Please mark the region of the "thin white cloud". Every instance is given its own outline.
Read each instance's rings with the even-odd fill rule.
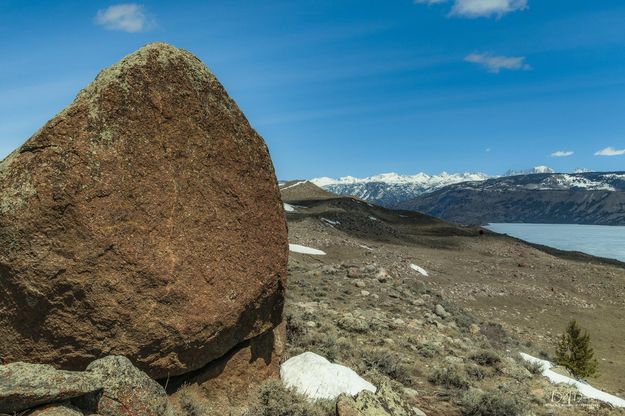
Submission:
[[[451,11],[451,15],[472,18],[496,16],[499,17],[511,12],[523,10],[527,8],[527,0],[456,0]]]
[[[486,53],[474,53],[465,57],[466,62],[474,63],[482,66],[492,73],[499,73],[502,69],[511,70],[532,70],[531,66],[525,63],[525,57],[517,57],[499,56]]]
[[[473,18],[497,16],[498,18],[508,13],[523,10],[527,8],[528,0],[455,0],[449,15],[458,17]],[[430,5],[435,4],[447,3],[449,0],[413,0],[417,4],[426,4]]]
[[[610,146],[598,151],[593,155],[598,156],[616,156],[625,155],[625,149],[616,149]]]
[[[553,157],[568,157],[573,155],[575,153],[572,151],[557,151],[553,153],[550,155]]]
[[[143,5],[132,3],[114,5],[107,8],[98,10],[95,19],[96,24],[100,25],[109,30],[118,30],[133,33],[145,31],[149,29],[153,26],[154,22],[146,13]]]

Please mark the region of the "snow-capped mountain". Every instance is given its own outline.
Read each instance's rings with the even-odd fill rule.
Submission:
[[[350,195],[385,207],[417,210],[449,220],[466,223],[521,221],[528,222],[544,221],[599,224],[620,224],[625,221],[625,216],[620,214],[625,203],[625,172],[600,173],[578,169],[573,173],[557,173],[545,166],[538,166],[531,169],[519,171],[511,170],[502,176],[496,177],[481,173],[450,174],[445,172],[438,175],[419,173],[415,175],[400,175],[392,172],[364,178],[357,178],[349,176],[336,179],[326,177],[311,179],[312,183],[328,191],[342,195]]]
[[[444,172],[438,175],[430,175],[423,173],[418,173],[414,175],[401,175],[394,173],[387,173],[364,178],[357,178],[348,176],[337,179],[326,177],[312,179],[309,181],[328,191],[342,195],[349,195],[387,207],[393,207],[402,202],[414,198],[419,195],[437,190],[449,185],[469,181],[483,181],[491,177],[482,173],[473,173],[451,174]]]
[[[555,173],[555,170],[552,169],[546,166],[537,166],[535,167],[530,169],[520,170],[509,170],[502,176],[516,176],[523,175],[538,174],[551,173]]]

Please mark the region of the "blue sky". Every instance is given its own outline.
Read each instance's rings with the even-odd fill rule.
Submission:
[[[418,0],[286,0],[154,1],[134,2],[0,0],[0,158],[19,145],[71,100],[102,69],[150,41],[164,41],[192,51],[212,69],[268,144],[280,179],[347,175],[362,176],[391,171],[402,173],[480,171],[492,174],[544,164],[562,172],[584,167],[596,170],[625,170],[625,3],[621,0]]]

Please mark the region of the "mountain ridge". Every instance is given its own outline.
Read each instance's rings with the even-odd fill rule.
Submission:
[[[625,172],[593,172],[574,174],[534,174],[491,179],[480,182],[469,182],[454,184],[427,194],[423,194],[398,204],[399,208],[420,211],[450,221],[466,224],[482,224],[491,222],[514,223],[556,223],[606,225],[625,225]]]
[[[421,194],[431,192],[451,184],[472,181],[482,181],[491,177],[483,173],[473,173],[451,174],[443,172],[438,175],[429,175],[425,173],[418,173],[414,175],[400,175],[396,173],[386,173],[363,178],[348,176],[337,179],[323,177],[311,179],[310,182],[328,191],[341,195],[350,195],[387,207],[393,207],[402,202]]]

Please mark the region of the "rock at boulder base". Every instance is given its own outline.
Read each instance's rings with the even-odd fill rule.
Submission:
[[[39,409],[37,409],[31,413],[28,414],[28,416],[83,416],[83,413],[71,405],[53,404],[54,405],[49,405]]]
[[[102,385],[85,373],[63,371],[57,370],[48,365],[32,364],[19,362],[0,366],[0,412],[17,412],[43,404],[71,399],[99,390]]]
[[[0,164],[0,347],[4,360],[49,363],[63,369],[83,369],[94,359],[113,354],[125,356],[155,379],[193,371],[220,357],[243,342],[272,330],[281,322],[288,251],[286,222],[274,171],[266,145],[209,70],[192,54],[159,42],[146,46],[104,71],[71,104]]]
[[[85,396],[80,404],[80,408],[86,408],[102,416],[117,416],[121,415],[142,416],[174,416],[174,410],[163,387],[144,373],[133,366],[127,358],[119,356],[110,356],[95,361],[88,366],[86,372],[103,386],[102,391]]]

